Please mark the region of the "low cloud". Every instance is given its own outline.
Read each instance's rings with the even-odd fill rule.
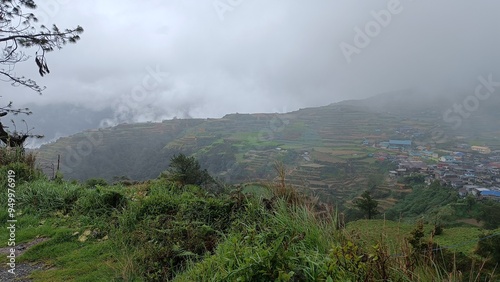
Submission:
[[[500,4],[492,1],[457,2],[449,0],[437,2],[401,0],[360,2],[356,1],[295,2],[285,1],[243,1],[225,14],[222,22],[211,1],[169,1],[151,0],[140,2],[128,0],[115,4],[95,0],[75,3],[61,0],[56,13],[50,14],[50,19],[61,27],[83,26],[85,31],[80,42],[49,54],[47,58],[52,74],[42,78],[37,75],[34,63],[30,60],[16,67],[16,71],[37,79],[40,84],[48,87],[41,97],[22,87],[13,88],[7,83],[0,83],[1,101],[14,100],[19,107],[30,102],[39,105],[63,103],[98,111],[110,109],[109,120],[117,123],[167,119],[175,117],[220,117],[228,113],[241,112],[268,112],[285,108],[289,110],[332,103],[343,100],[363,98],[387,91],[416,87],[437,95],[444,95],[443,89],[453,89],[463,93],[475,86],[478,75],[489,74],[500,75],[500,40],[493,35],[500,23],[497,14]],[[351,57],[349,63],[339,46],[344,42],[354,45],[357,29],[364,30],[377,13],[388,9],[390,4],[399,3],[401,11],[393,14],[390,22],[370,38],[370,43]],[[148,73],[147,69],[158,67],[170,76],[147,91],[143,99],[128,102],[134,87],[140,86]]]

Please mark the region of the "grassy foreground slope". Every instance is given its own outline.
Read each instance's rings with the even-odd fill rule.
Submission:
[[[40,178],[25,181],[19,176],[16,191],[17,244],[28,242],[40,237],[48,239],[30,249],[16,260],[18,264],[44,264],[43,269],[32,273],[30,277],[36,281],[299,281],[460,281],[479,275],[483,281],[493,278],[491,268],[481,267],[481,262],[464,259],[466,263],[454,264],[453,253],[438,251],[425,252],[426,238],[418,238],[417,244],[411,227],[384,230],[385,236],[406,242],[395,249],[385,240],[376,239],[381,233],[368,225],[382,225],[380,221],[354,222],[345,229],[337,219],[334,209],[281,184],[249,191],[233,190],[214,195],[199,187],[189,185],[181,187],[165,180],[154,180],[128,187],[118,185],[89,187],[59,180],[50,182]],[[3,208],[0,212],[1,221],[6,222],[9,214]],[[7,206],[6,194],[0,196],[1,206]],[[8,230],[1,228],[0,235],[3,239],[8,237]],[[360,224],[365,226],[356,231],[353,227]],[[439,256],[448,258],[444,260],[434,259]],[[388,226],[397,223],[384,223]]]

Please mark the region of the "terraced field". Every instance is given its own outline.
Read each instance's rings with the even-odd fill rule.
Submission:
[[[219,119],[168,120],[161,123],[127,124],[91,132],[80,133],[40,147],[39,158],[45,167],[55,167],[57,156],[61,156],[61,170],[65,177],[71,179],[85,179],[89,177],[101,177],[110,180],[117,176],[140,180],[155,178],[168,167],[169,160],[174,154],[182,153],[195,156],[211,174],[229,183],[239,183],[251,181],[270,181],[275,177],[274,164],[278,160],[284,163],[289,173],[286,179],[295,186],[336,201],[348,201],[368,188],[370,175],[379,174],[373,154],[381,151],[371,145],[393,138],[412,138],[411,133],[399,132],[399,128],[409,128],[422,133],[416,143],[425,145],[434,143],[430,132],[442,121],[438,110],[426,110],[407,112],[400,108],[392,107],[398,111],[374,111],[355,103],[336,103],[328,106],[304,109],[284,114],[231,114]],[[381,195],[381,207],[387,208],[393,205],[396,198],[409,192],[390,183],[378,183],[376,193]],[[484,144],[485,140],[494,148],[500,144],[497,122],[492,121],[491,130],[482,131],[481,135],[464,136],[474,142]],[[475,130],[469,129],[462,132],[477,134]],[[365,140],[369,142],[369,146],[361,145]],[[475,119],[471,117],[469,123],[474,123]]]

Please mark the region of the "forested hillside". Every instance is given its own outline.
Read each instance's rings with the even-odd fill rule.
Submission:
[[[425,103],[413,104],[410,112],[405,109],[404,102],[416,101],[418,97],[402,93],[393,93],[359,101],[348,101],[317,108],[308,108],[284,114],[231,114],[219,119],[184,119],[167,120],[160,123],[125,124],[114,127],[84,132],[60,139],[56,142],[42,146],[38,151],[38,158],[48,174],[52,173],[60,154],[61,171],[65,178],[83,180],[93,177],[100,177],[112,181],[116,179],[144,180],[156,177],[168,167],[170,156],[180,153],[196,157],[205,168],[216,178],[227,183],[239,183],[251,181],[265,181],[273,177],[272,168],[275,161],[282,161],[287,167],[287,180],[297,187],[303,187],[330,198],[334,202],[350,199],[368,186],[384,185],[383,175],[390,167],[375,163],[379,152],[385,153],[374,146],[380,142],[392,139],[412,139],[415,145],[447,149],[447,145],[456,141],[490,145],[491,149],[500,149],[498,118],[482,125],[481,134],[477,134],[475,126],[464,126],[455,130],[443,121],[442,114],[450,101],[438,102],[428,107]],[[480,121],[484,116],[470,116],[465,122],[474,123]],[[483,115],[497,115],[496,111],[486,110]]]

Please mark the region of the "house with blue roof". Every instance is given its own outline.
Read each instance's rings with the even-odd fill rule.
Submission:
[[[500,191],[493,190],[489,190],[487,191],[481,191],[480,194],[480,198],[488,198],[496,201],[500,201]]]
[[[389,148],[392,149],[407,149],[411,148],[412,144],[412,141],[410,140],[389,140]]]

